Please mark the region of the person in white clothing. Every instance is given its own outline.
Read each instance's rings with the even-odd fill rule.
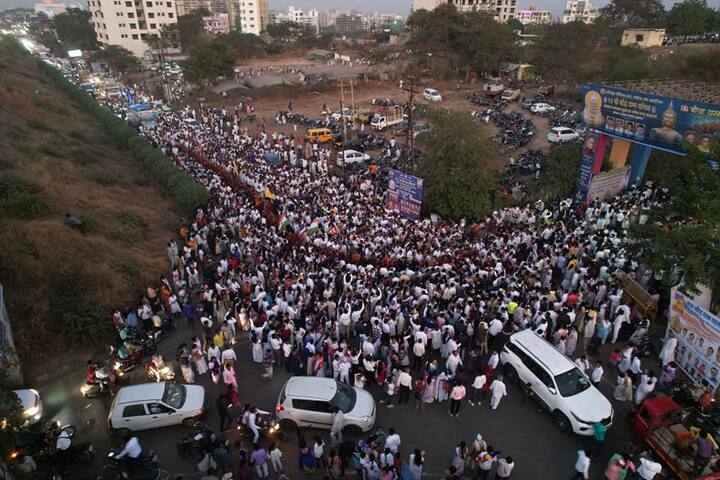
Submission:
[[[656,476],[662,472],[662,466],[658,463],[649,458],[640,458],[640,464],[636,471],[637,475],[643,480],[654,480]]]
[[[601,380],[604,373],[604,369],[602,363],[603,362],[598,361],[597,360],[596,365],[591,374],[591,382],[597,387],[599,384]]]
[[[657,382],[657,378],[653,374],[652,372],[648,372],[648,374],[641,375],[641,379],[637,387],[635,394],[635,404],[638,405],[651,393],[654,391]]]
[[[589,476],[590,458],[587,456],[585,451],[582,449],[578,451],[578,457],[575,466],[575,475],[570,480],[588,480]]]
[[[283,456],[282,452],[277,445],[273,441],[270,445],[268,449],[269,451],[269,455],[270,459],[274,472],[278,474],[283,472],[282,456]]]
[[[662,362],[662,367],[670,363],[675,360],[675,351],[677,347],[678,342],[673,331],[670,330],[663,346],[659,355]]]
[[[488,360],[488,365],[492,370],[496,369],[499,363],[499,355],[497,351],[494,351],[490,356]]]
[[[394,454],[398,452],[401,444],[401,440],[400,435],[396,433],[395,429],[391,427],[388,431],[389,434],[385,441],[385,447],[389,449]]]
[[[490,401],[490,405],[493,410],[497,409],[502,398],[507,395],[507,390],[505,385],[502,380],[503,380],[503,376],[499,375],[492,383],[490,387],[491,397]]]

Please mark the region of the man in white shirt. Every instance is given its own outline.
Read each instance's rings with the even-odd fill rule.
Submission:
[[[388,431],[389,435],[385,441],[385,448],[388,448],[394,454],[398,452],[401,442],[400,436],[396,433],[395,429],[391,427]]]
[[[578,457],[575,465],[575,469],[576,473],[571,480],[588,480],[589,476],[590,458],[586,454],[584,450],[578,450]]]
[[[459,355],[457,350],[454,350],[451,355],[447,358],[446,363],[446,368],[449,374],[454,377],[458,366],[462,364],[462,361]]]
[[[591,377],[591,382],[597,387],[598,387],[604,373],[602,362],[598,361],[595,367],[592,372]]]
[[[412,389],[412,376],[408,372],[406,367],[399,375],[398,378],[399,391],[398,400],[398,404],[408,403],[409,399],[410,390]]]
[[[495,410],[498,408],[500,401],[503,397],[507,395],[506,387],[502,380],[503,380],[503,376],[499,375],[492,383],[490,387],[491,397],[490,403],[491,409]]]
[[[640,464],[637,469],[637,473],[640,478],[644,480],[653,480],[662,470],[662,465],[648,458],[640,458]]]
[[[413,352],[414,358],[413,365],[413,369],[418,370],[422,368],[423,364],[424,357],[426,352],[425,345],[422,341],[418,339],[413,346]]]

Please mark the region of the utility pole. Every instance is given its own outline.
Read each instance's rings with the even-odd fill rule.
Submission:
[[[414,149],[414,125],[413,120],[414,98],[419,91],[415,89],[415,76],[408,76],[407,79],[408,86],[402,89],[408,93],[407,113],[408,115],[408,120],[407,137],[406,142],[410,150],[410,154],[412,159],[413,173],[414,175],[416,172],[416,163]]]
[[[343,140],[340,151],[342,160],[342,166],[343,182],[345,179],[345,166],[346,160],[344,152],[347,139],[347,128],[346,119],[344,113],[344,83],[343,79],[339,79],[341,95],[340,102],[340,109],[341,117],[343,128]]]

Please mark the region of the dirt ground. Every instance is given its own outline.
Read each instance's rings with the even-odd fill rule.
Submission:
[[[293,112],[320,119],[324,103],[332,110],[338,110],[340,106],[341,88],[332,84],[318,88],[302,87],[275,87],[253,90],[234,90],[226,98],[207,91],[197,95],[205,100],[206,105],[230,108],[242,101],[251,103],[255,109],[257,124],[251,127],[251,131],[256,131],[264,120],[268,132],[281,132],[287,135],[304,136],[306,128],[299,126],[296,131],[293,125],[279,125],[274,122],[278,111],[287,111],[291,101]],[[389,98],[396,101],[406,101],[408,97],[407,91],[401,90],[398,83],[389,81],[369,81],[355,80],[352,93],[346,80],[344,91],[344,105],[350,107],[354,105],[357,110],[378,110],[378,107],[371,104],[373,98]],[[439,104],[427,101],[419,94],[414,97],[417,104],[471,113],[479,108],[465,97],[474,90],[479,89],[480,85],[463,85],[458,89],[454,82],[439,81],[417,86],[417,90],[421,92],[423,88],[430,87],[437,89],[443,95],[443,101]],[[546,138],[549,128],[548,119],[532,116],[536,126],[536,134],[528,145],[519,149],[510,149],[493,143],[496,153],[489,163],[490,168],[501,169],[507,164],[511,156],[516,156],[528,149],[541,149],[549,147]],[[529,111],[522,109],[516,101],[507,107],[505,111],[519,111],[526,116],[530,116]],[[285,58],[286,64],[298,64],[299,59]],[[267,63],[257,62],[256,67],[267,66]],[[424,122],[419,118],[418,123]]]
[[[57,318],[52,318],[49,298],[63,290],[65,282],[83,282],[84,290],[78,298],[97,306],[106,315],[109,328],[113,309],[137,303],[144,282],[156,279],[167,270],[165,245],[175,232],[179,217],[173,203],[162,194],[140,164],[130,158],[128,152],[117,150],[96,121],[75,104],[40,70],[31,57],[17,52],[9,43],[0,41],[0,149],[3,153],[0,176],[9,182],[21,183],[35,193],[30,197],[26,193],[0,192],[0,244],[4,247],[0,262],[0,280],[3,284],[17,348],[22,360],[26,378],[32,378],[46,363],[48,358],[62,350],[68,356],[83,355],[83,346],[65,342],[57,332]],[[85,234],[64,224],[66,212],[80,217],[88,228]],[[39,199],[47,208],[37,216],[27,213],[29,198]],[[48,346],[41,350],[36,345]]]

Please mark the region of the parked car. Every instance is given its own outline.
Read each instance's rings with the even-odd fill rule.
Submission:
[[[574,130],[570,128],[564,127],[553,127],[550,131],[547,136],[547,140],[552,143],[563,143],[575,140],[579,138],[579,134]]]
[[[523,385],[529,384],[538,403],[551,414],[555,423],[560,430],[573,432],[580,435],[589,436],[593,434],[593,423],[600,422],[608,428],[612,423],[614,413],[610,401],[594,386],[583,372],[566,356],[559,351],[551,344],[530,330],[524,330],[511,335],[500,354],[500,359],[508,376],[519,381]]]
[[[544,103],[540,102],[542,103],[535,103],[530,107],[530,111],[537,114],[546,113],[554,111],[556,108],[548,103]]]
[[[339,121],[344,117],[345,118],[349,120],[352,120],[353,116],[353,111],[349,108],[343,108],[342,111],[339,110],[332,113],[331,116],[332,120]]]
[[[13,391],[20,401],[22,412],[22,416],[24,420],[23,426],[28,426],[36,423],[41,419],[43,412],[43,405],[38,391],[34,389],[22,389]]]
[[[376,416],[376,406],[372,395],[365,390],[349,386],[330,378],[310,377],[293,377],[285,384],[280,393],[276,409],[277,417],[282,428],[310,427],[331,429],[335,409],[340,409],[344,414],[344,429],[357,433],[369,431],[373,427]]]
[[[520,105],[524,109],[530,109],[535,102],[535,98],[529,97],[524,99],[523,99]]]
[[[205,414],[207,407],[207,402],[204,387],[196,385],[187,385],[171,383],[154,382],[142,384],[127,386],[120,389],[113,400],[108,417],[108,428],[114,431],[127,430],[136,431],[181,424],[190,425],[197,419]]]
[[[503,91],[503,92],[501,96],[502,99],[508,102],[512,102],[518,100],[521,94],[520,90],[515,90],[510,89]]]
[[[442,97],[440,93],[436,90],[431,88],[426,88],[423,92],[423,98],[424,98],[429,101],[434,102],[440,102],[442,101]]]
[[[338,164],[342,164],[343,161],[347,165],[357,164],[361,164],[370,160],[371,159],[370,155],[360,152],[356,150],[345,150],[342,152],[338,152]]]

